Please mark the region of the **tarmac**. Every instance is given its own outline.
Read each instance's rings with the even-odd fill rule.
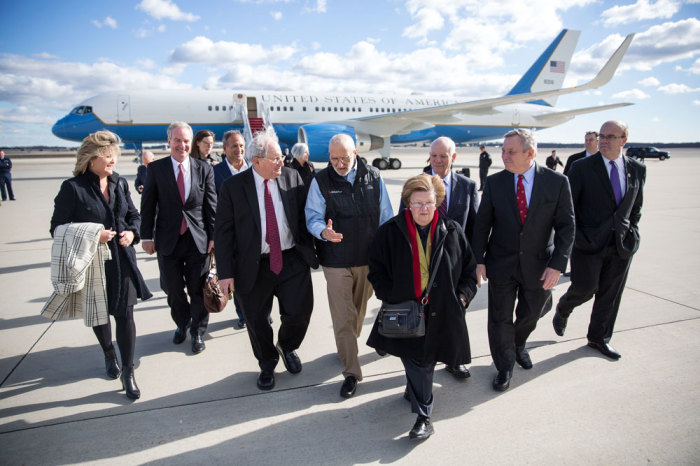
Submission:
[[[176,346],[171,341],[174,328],[163,292],[159,288],[157,261],[137,247],[139,265],[155,297],[136,306],[136,378],[143,396],[133,403],[124,396],[120,382],[106,377],[103,356],[92,331],[81,320],[50,322],[38,314],[51,293],[49,220],[61,181],[71,176],[74,158],[15,158],[12,183],[18,200],[0,205],[0,465],[100,464],[317,464],[332,465],[394,463],[407,464],[700,464],[700,241],[700,196],[696,195],[700,158],[697,150],[676,149],[668,161],[648,160],[639,252],[635,255],[611,344],[623,355],[615,362],[586,346],[586,333],[591,307],[590,301],[573,312],[564,338],[555,335],[550,313],[542,319],[527,344],[535,367],[528,371],[516,366],[510,390],[499,394],[490,387],[495,373],[486,335],[487,289],[482,287],[466,313],[473,357],[470,379],[459,382],[438,365],[435,375],[433,420],[436,433],[425,442],[410,442],[407,435],[415,419],[402,395],[406,380],[400,360],[391,356],[381,357],[364,344],[380,303],[372,297],[359,347],[364,376],[353,399],[339,397],[342,367],[336,355],[323,272],[313,271],[315,306],[307,336],[298,353],[303,363],[303,372],[293,376],[278,364],[275,389],[265,393],[256,388],[258,368],[245,330],[234,329],[235,313],[231,303],[222,313],[212,314],[204,353],[192,356],[190,340]],[[404,179],[421,171],[429,149],[408,147],[393,150],[405,167],[382,172],[395,210]],[[456,167],[470,166],[473,177],[478,177],[478,150],[460,147]],[[131,155],[123,155],[116,169],[132,183],[137,169]],[[555,301],[567,290],[568,278],[563,277],[554,291]],[[498,153],[493,153],[492,173],[503,167]],[[582,148],[558,149],[563,160]],[[273,327],[278,328],[279,316],[275,306]],[[537,156],[542,164],[549,150]],[[138,207],[140,195],[131,193]]]

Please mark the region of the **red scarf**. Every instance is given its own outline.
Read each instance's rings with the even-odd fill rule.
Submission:
[[[414,289],[417,301],[420,301],[422,296],[420,262],[418,248],[418,242],[417,228],[412,216],[410,209],[405,209],[405,213],[408,230],[408,234],[411,246],[413,269]],[[430,226],[430,234],[431,242],[434,238],[434,234],[438,219],[438,211],[436,210]],[[433,252],[436,249],[432,248]]]

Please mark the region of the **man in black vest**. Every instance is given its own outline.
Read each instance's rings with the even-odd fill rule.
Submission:
[[[338,355],[344,367],[343,372],[345,379],[340,391],[341,397],[348,398],[354,395],[358,381],[363,379],[359,362],[357,341],[363,325],[367,303],[373,292],[373,288],[367,279],[369,247],[379,226],[394,215],[385,185],[376,167],[369,167],[358,158],[353,139],[345,134],[336,134],[329,142],[330,164],[318,173],[311,183],[305,208],[307,230],[316,238],[316,249],[327,283],[327,291]]]

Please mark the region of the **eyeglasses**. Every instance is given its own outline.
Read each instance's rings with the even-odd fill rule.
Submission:
[[[261,157],[265,160],[275,165],[283,164],[284,160],[283,158],[279,157],[272,159],[271,159],[267,157]]]
[[[337,165],[338,163],[342,163],[345,165],[349,165],[353,157],[347,156],[344,157],[336,158],[330,158],[330,162],[334,165]]]
[[[436,204],[435,202],[421,203],[423,202],[411,202],[410,204],[411,208],[421,209],[426,208],[428,209],[435,208]]]
[[[598,138],[598,139],[603,140],[607,139],[608,140],[612,140],[625,138],[623,137],[625,136],[609,135],[600,134]]]

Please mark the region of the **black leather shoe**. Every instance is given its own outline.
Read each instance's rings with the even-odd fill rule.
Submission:
[[[302,371],[302,365],[296,351],[284,352],[278,343],[276,346],[276,348],[282,357],[283,362],[285,367],[290,374],[296,374]]]
[[[445,370],[453,375],[456,379],[466,379],[470,377],[470,372],[466,366],[467,365],[460,365],[451,367],[446,365]]]
[[[563,316],[558,310],[556,311],[552,322],[555,333],[559,336],[564,336],[565,330],[567,326],[568,317]]]
[[[202,352],[206,347],[204,342],[203,341],[202,336],[198,335],[192,337],[192,350],[193,354],[198,354]]]
[[[524,369],[530,369],[534,366],[527,350],[523,347],[516,347],[515,354],[515,359],[518,364]]]
[[[408,390],[408,388],[407,388],[404,390],[403,397],[405,400],[410,402],[410,396]]]
[[[605,356],[615,360],[621,359],[621,354],[608,344],[606,343],[601,343],[590,341],[588,341],[588,346],[597,350]]]
[[[505,391],[509,388],[510,382],[512,375],[512,371],[500,371],[495,378],[493,382],[493,388],[497,391],[501,391],[501,392]]]
[[[117,379],[120,375],[120,369],[116,355],[115,349],[113,349],[105,354],[105,367],[107,375],[112,379]]]
[[[186,328],[180,328],[178,327],[175,332],[173,338],[173,343],[176,344],[180,344],[185,341],[186,337]]]
[[[414,440],[424,440],[430,437],[434,433],[434,429],[431,422],[429,418],[424,416],[419,415],[416,420],[415,424],[409,433],[409,439]]]
[[[353,376],[347,376],[341,387],[340,392],[340,396],[344,398],[351,398],[355,394],[357,385],[357,379]]]
[[[274,372],[272,371],[262,370],[257,380],[257,385],[259,389],[264,390],[270,390],[275,387],[275,383]]]
[[[237,322],[236,328],[239,329],[245,329],[246,327],[246,322],[244,318],[239,318]]]
[[[131,399],[135,400],[140,398],[140,391],[135,381],[134,374],[134,370],[133,366],[129,367],[125,367],[121,376],[122,387],[125,391],[126,396]]]

